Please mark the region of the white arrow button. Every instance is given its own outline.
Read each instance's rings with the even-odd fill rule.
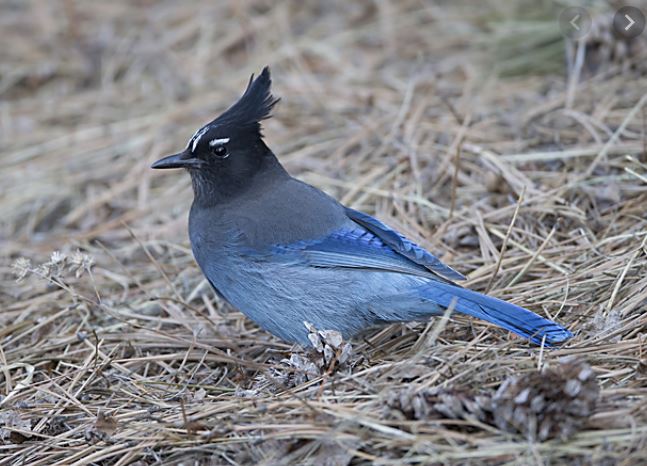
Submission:
[[[577,24],[577,20],[581,17],[580,16],[578,13],[570,22],[570,23],[573,27],[575,29],[578,31],[580,30],[580,28]]]
[[[645,13],[636,7],[629,6],[625,6],[618,9],[614,15],[612,24],[615,33],[620,37],[626,40],[631,40],[639,37],[643,32],[645,28]]]
[[[624,14],[625,18],[629,21],[629,24],[624,28],[626,32],[627,31],[635,24],[635,22],[628,14]]]
[[[590,14],[585,7],[569,7],[562,10],[558,17],[559,27],[563,35],[571,39],[581,39],[590,31],[592,22]],[[632,12],[628,12],[631,16],[635,18]],[[623,19],[623,27],[625,26],[624,17]]]

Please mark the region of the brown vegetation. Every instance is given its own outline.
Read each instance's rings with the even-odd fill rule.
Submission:
[[[22,2],[0,1],[0,244],[0,464],[432,464],[639,464],[647,449],[647,180],[645,47],[615,47],[606,33],[602,46],[589,43],[577,61],[577,45],[565,44],[555,27],[555,12],[535,6],[539,3],[383,1],[341,2],[99,2]],[[185,222],[192,195],[188,175],[152,172],[150,162],[182,148],[194,130],[238,97],[251,73],[271,65],[275,94],[283,99],[264,128],[268,143],[291,172],[329,192],[345,203],[373,214],[419,241],[469,278],[466,286],[518,303],[568,326],[576,335],[564,348],[540,349],[484,322],[456,317],[378,329],[348,347],[327,333],[314,357],[279,341],[215,298],[192,259]],[[623,53],[601,53],[603,45]]]

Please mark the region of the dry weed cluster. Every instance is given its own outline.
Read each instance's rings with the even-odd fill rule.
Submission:
[[[623,53],[597,53],[594,45],[565,44],[555,27],[555,11],[541,2],[309,1],[268,2],[24,1],[0,1],[0,242],[0,465],[152,464],[502,464],[642,465],[647,454],[647,175],[645,47],[615,46],[607,33],[597,31],[606,48]],[[534,346],[483,322],[458,317],[378,329],[347,345],[322,329],[311,330],[320,350],[313,355],[279,342],[215,298],[192,259],[185,222],[192,196],[189,178],[181,173],[153,173],[150,162],[182,148],[195,129],[230,104],[265,63],[272,67],[275,93],[283,99],[265,126],[266,139],[289,171],[354,207],[374,214],[430,249],[469,278],[466,286],[518,303],[566,325],[576,336],[565,346],[551,350]],[[609,4],[594,3],[601,15],[609,14]]]

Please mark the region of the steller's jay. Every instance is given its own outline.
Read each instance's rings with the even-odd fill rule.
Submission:
[[[573,335],[565,328],[519,306],[463,288],[451,281],[465,279],[462,275],[441,262],[438,258],[371,216],[344,206],[318,189],[291,177],[263,141],[260,122],[268,117],[278,100],[272,96],[270,70],[266,66],[255,80],[253,75],[242,97],[219,117],[202,127],[192,136],[183,152],[160,159],[151,166],[157,169],[186,168],[191,176],[194,198],[189,217],[189,232],[193,253],[202,271],[218,294],[263,328],[286,341],[309,345],[305,321],[320,329],[338,330],[346,339],[372,325],[423,319],[441,315],[454,300],[454,310],[495,324],[539,344],[544,340],[549,345],[563,342]]]

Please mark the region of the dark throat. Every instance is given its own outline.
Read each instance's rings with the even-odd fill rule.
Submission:
[[[217,164],[190,171],[194,196],[194,205],[201,207],[209,207],[224,203],[256,189],[262,192],[262,187],[289,175],[280,164],[272,152],[268,149],[264,153],[255,155],[253,160],[244,161],[246,163]]]

